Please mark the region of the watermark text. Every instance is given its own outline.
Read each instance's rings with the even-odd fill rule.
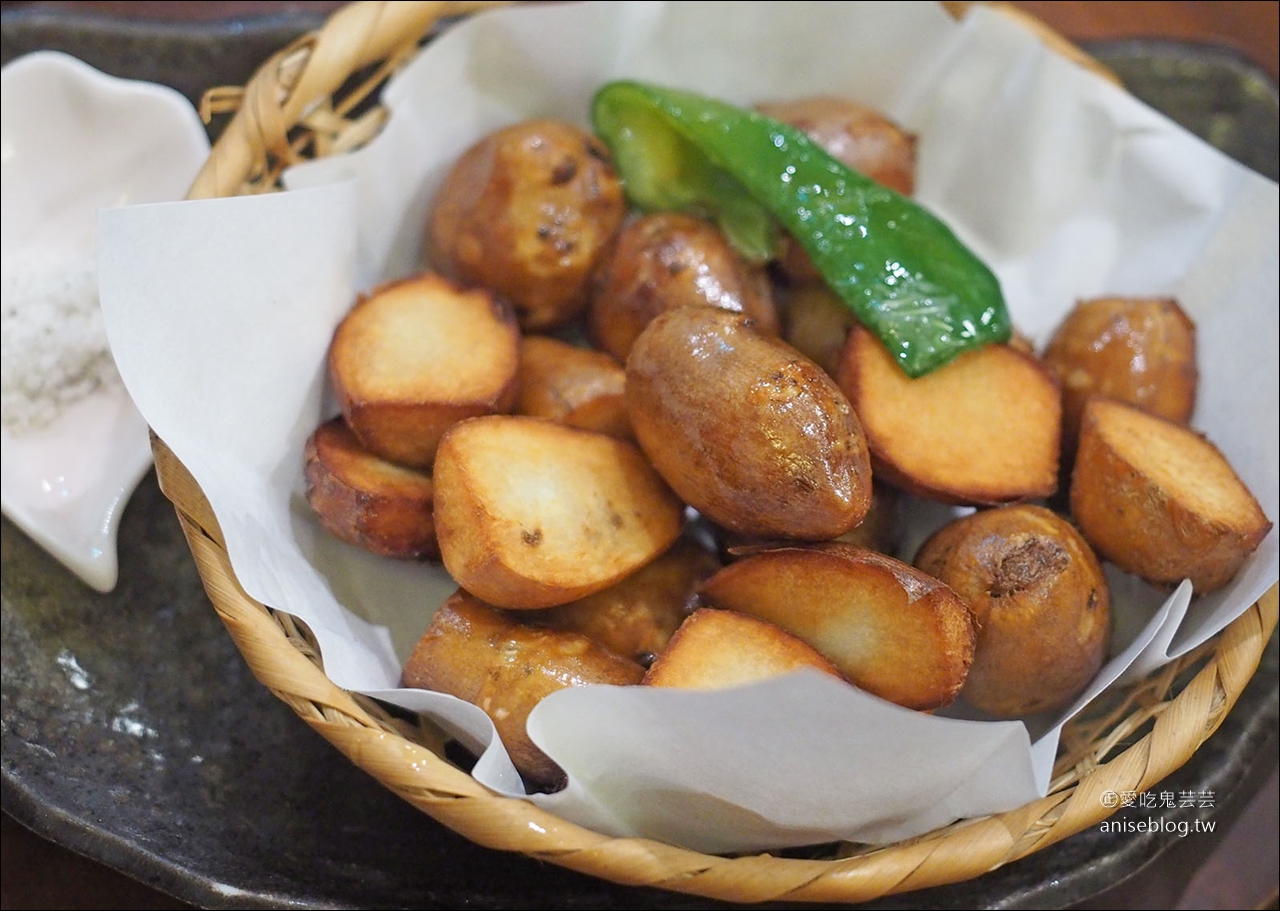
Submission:
[[[1151,810],[1196,808],[1201,809],[1212,809],[1215,805],[1214,791],[1175,790],[1138,792],[1109,790],[1102,793],[1099,799],[1103,806],[1112,809],[1134,808]],[[1177,834],[1180,838],[1195,833],[1213,833],[1216,824],[1216,820],[1192,819],[1168,819],[1158,815],[1150,815],[1144,818],[1119,818],[1107,819],[1100,823],[1100,832],[1111,834],[1159,833]]]
[[[1190,834],[1201,833],[1212,833],[1215,829],[1216,820],[1170,820],[1157,816],[1141,819],[1114,819],[1104,820],[1100,825],[1100,832],[1111,834],[1158,833],[1175,833],[1180,837],[1185,837]]]

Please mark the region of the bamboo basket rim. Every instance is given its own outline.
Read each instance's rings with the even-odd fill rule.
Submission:
[[[396,794],[451,829],[485,847],[516,852],[623,885],[653,887],[730,902],[794,901],[854,903],[973,878],[1052,845],[1114,814],[1101,795],[1144,792],[1183,765],[1219,726],[1253,676],[1278,620],[1276,584],[1214,640],[1154,673],[1095,716],[1067,725],[1048,795],[1007,813],[951,824],[914,839],[878,848],[837,844],[829,857],[817,859],[758,854],[730,856],[710,855],[648,839],[610,837],[570,823],[522,799],[494,794],[444,757],[443,748],[366,698],[342,690],[329,680],[307,631],[290,616],[248,597],[236,579],[218,522],[197,482],[162,440],[152,434],[152,445],[161,489],[174,506],[207,594],[256,678],[350,760]],[[201,115],[234,112],[187,197],[210,198],[273,191],[286,166],[356,148],[376,135],[386,117],[375,96],[380,85],[410,59],[444,19],[507,3],[482,1],[393,3],[366,0],[338,9],[324,24],[271,56],[244,88],[219,88],[206,92]],[[1043,26],[1008,8],[1055,49],[1097,70],[1097,64]],[[945,3],[955,16],[972,4]],[[1169,690],[1190,675],[1175,697]]]

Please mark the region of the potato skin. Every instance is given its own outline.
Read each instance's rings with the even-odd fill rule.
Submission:
[[[886,554],[896,553],[903,533],[899,515],[902,494],[898,489],[875,481],[873,485],[871,502],[864,520],[853,529],[831,540],[835,543],[849,544]],[[780,541],[748,537],[733,533],[717,526],[712,526],[718,554],[723,562],[728,563],[738,558],[778,546]]]
[[[532,743],[526,730],[527,715],[540,700],[562,688],[597,683],[620,685],[637,685],[645,675],[642,666],[612,653],[588,637],[574,632],[533,627],[461,590],[449,598],[436,613],[428,630],[415,646],[402,672],[402,685],[448,693],[482,708],[490,717],[514,764],[529,784],[552,790],[564,781],[563,770]]]
[[[593,277],[588,329],[596,345],[623,362],[640,331],[661,311],[682,306],[713,306],[750,316],[764,332],[779,333],[779,322],[767,276],[762,266],[749,263],[733,250],[718,228],[704,220],[668,211],[643,216],[624,226]]]
[[[833,380],[819,367],[778,338],[758,331],[747,317],[715,308],[686,307],[660,313],[638,338],[627,361],[627,404],[636,438],[659,473],[684,501],[730,531],[749,536],[823,540],[841,535],[864,520],[872,495],[870,459],[858,418]]]
[[[583,633],[614,652],[646,666],[662,651],[695,605],[698,585],[721,566],[716,556],[690,538],[684,537],[658,558],[609,588],[570,603],[544,609],[529,617],[532,622]]]
[[[1040,506],[1020,504],[978,512],[947,524],[926,541],[917,555],[915,565],[952,588],[970,607],[978,628],[975,655],[961,698],[980,709],[1005,718],[1063,708],[1095,677],[1105,657],[1110,633],[1110,593],[1098,559],[1081,534],[1067,520]]]
[[[519,389],[515,411],[520,414],[556,420],[571,426],[603,433],[629,440],[633,438],[625,406],[625,373],[620,363],[605,353],[577,346],[548,336],[528,335],[522,339],[520,351]]]
[[[307,499],[325,529],[342,540],[383,556],[407,559],[439,558],[433,515],[433,484],[429,474],[392,463],[366,450],[340,416],[324,423],[309,437],[304,450],[304,473]]]
[[[785,293],[785,331],[783,336],[788,343],[821,366],[831,375],[836,375],[849,332],[857,320],[855,314],[826,284],[812,282],[790,288]]]
[[[463,153],[436,194],[428,224],[427,257],[436,267],[463,282],[488,287],[512,302],[525,329],[545,328],[569,321],[586,305],[591,271],[625,216],[626,206],[619,178],[614,171],[607,149],[594,137],[573,125],[553,120],[529,120],[492,133]]]
[[[1174,299],[1114,297],[1080,301],[1055,331],[1045,349],[1043,360],[1061,379],[1063,396],[1064,453],[1074,452],[1083,406],[1090,396],[1099,395],[1133,405],[1152,414],[1183,424],[1190,420],[1194,409],[1198,383],[1195,325]]]

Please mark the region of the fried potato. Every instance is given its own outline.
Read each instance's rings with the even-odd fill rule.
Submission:
[[[1061,408],[1056,378],[1033,357],[1005,345],[990,345],[966,353],[924,377],[911,379],[898,367],[885,347],[866,329],[858,325],[851,331],[836,378],[862,421],[877,478],[922,497],[958,504],[989,505],[1050,496],[1057,488]]]
[[[845,678],[864,690],[910,709],[931,710],[949,704],[961,689],[973,657],[975,636],[970,610],[956,593],[937,579],[886,555],[848,544],[828,543],[778,548],[743,557],[716,573],[702,587],[702,599],[714,606],[745,613],[774,624],[808,643],[832,662]]]
[[[887,553],[895,553],[900,543],[903,531],[900,516],[901,493],[898,489],[885,484],[873,483],[872,501],[867,515],[859,526],[833,540]]]
[[[624,219],[626,204],[619,178],[613,168],[607,148],[592,135],[570,124],[552,120],[529,120],[492,133],[467,150],[455,164],[434,199],[427,230],[427,257],[438,269],[460,281],[492,289],[514,304],[523,328],[538,329],[566,323],[580,313],[587,303],[589,279],[596,263]]]
[[[528,714],[539,701],[564,687],[592,684],[633,685],[642,681],[644,668],[611,652],[589,638],[575,632],[528,626],[516,617],[484,603],[465,591],[458,591],[440,607],[402,669],[402,686],[444,692],[480,707],[490,717],[515,766],[530,785],[554,790],[564,779],[563,770],[533,743],[526,730]]]
[[[526,416],[491,416],[466,421],[449,430],[442,441],[434,469],[436,527],[444,566],[461,586],[487,602],[506,608],[540,608],[565,603],[608,587],[660,555],[676,540],[682,529],[684,508],[634,445],[608,436]]]
[[[947,524],[926,541],[916,556],[916,566],[949,586],[965,601],[975,617],[978,632],[974,659],[960,697],[980,709],[1004,718],[1063,708],[1095,677],[1105,657],[1110,633],[1109,588],[1096,555],[1071,523],[1046,508],[1025,504],[976,512]]]
[[[308,439],[304,452],[304,473],[307,499],[325,529],[340,539],[380,555],[397,558],[434,558],[439,556],[433,516],[433,484],[430,475],[386,461],[365,449],[339,416],[321,425]]]
[[[1094,397],[1085,405],[1070,492],[1071,511],[1082,533],[1101,556],[1151,582],[1171,585],[1189,577],[1197,594],[1213,591],[1228,583],[1273,527],[1255,497],[1216,447],[1196,431],[1124,404]]]
[[[684,306],[712,306],[750,316],[762,331],[778,334],[780,326],[767,274],[762,266],[747,262],[731,246],[718,228],[705,220],[668,211],[642,216],[624,227],[593,277],[588,329],[596,345],[624,362],[636,338],[653,317],[664,310]]]
[[[637,339],[626,364],[628,409],[636,438],[660,474],[687,503],[730,531],[751,536],[824,540],[844,533],[863,520],[871,500],[871,473],[866,444],[856,415],[836,384],[822,369],[776,337],[759,332],[745,316],[710,307],[686,307],[660,313]]]
[[[453,424],[467,417],[506,411],[515,403],[520,332],[509,309],[483,290],[462,290],[438,275],[427,273],[381,286],[357,302],[336,329],[329,351],[329,373],[345,420],[366,448],[386,459],[411,467],[430,467],[442,434]]]
[[[1099,395],[1133,405],[1145,411],[1179,423],[1188,423],[1194,410],[1198,381],[1194,324],[1174,299],[1111,297],[1079,302],[1054,332],[1044,351],[1043,362],[1059,376],[1063,391],[1064,453],[1074,453],[1083,406],[1090,396]]]
[[[772,624],[742,613],[704,608],[696,611],[686,619],[646,673],[642,681],[645,685],[691,689],[722,689],[768,679],[804,668],[812,668],[840,678],[838,670],[817,651],[798,638]]]
[[[825,284],[809,283],[789,290],[785,298],[785,340],[834,377],[850,330],[857,321],[853,311]]]
[[[605,353],[584,348],[546,336],[530,335],[522,340],[520,353],[519,392],[515,411],[520,414],[551,419],[576,427],[600,432],[626,439],[633,439],[625,402],[625,373],[622,365]]]
[[[899,489],[873,481],[871,504],[863,521],[853,529],[831,540],[892,554],[899,546],[902,531],[899,518],[901,495]],[[767,550],[789,542],[750,537],[730,532],[717,526],[712,526],[720,558],[725,562],[763,550]]]
[[[715,555],[688,537],[683,537],[660,557],[608,588],[570,603],[538,611],[531,621],[555,628],[572,630],[589,636],[614,652],[648,666],[694,608],[698,586],[721,566]]]

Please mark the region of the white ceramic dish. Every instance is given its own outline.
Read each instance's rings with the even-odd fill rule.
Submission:
[[[67,263],[70,270],[94,261],[97,211],[102,208],[181,199],[209,152],[208,138],[196,112],[184,97],[168,87],[111,77],[68,55],[42,51],[16,59],[1,72],[2,249],[6,271],[26,268],[48,270],[50,263]],[[108,383],[60,410],[50,424],[22,431],[0,424],[2,504],[4,514],[95,590],[110,591],[117,581],[117,528],[125,503],[152,462],[147,427],[120,383]]]

